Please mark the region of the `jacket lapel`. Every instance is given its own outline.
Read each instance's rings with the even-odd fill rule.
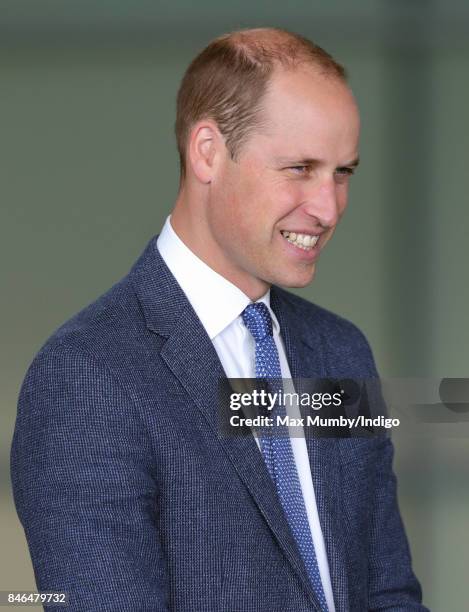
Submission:
[[[341,524],[342,518],[340,514],[342,485],[340,481],[341,469],[339,463],[339,451],[336,438],[317,438],[307,435],[306,440],[316,501],[328,559],[332,587],[336,612],[345,612],[349,611],[348,598],[348,586]],[[322,351],[323,342],[318,328],[311,319],[306,323],[301,314],[296,312],[294,304],[290,301],[287,294],[276,288],[271,289],[271,305],[279,321],[282,337],[284,342],[291,373],[293,378],[313,378],[328,377]],[[304,343],[307,338],[308,344]]]
[[[219,384],[226,376],[212,343],[196,314],[158,252],[154,237],[131,272],[134,287],[143,309],[148,328],[167,339],[161,350],[161,356],[203,415],[224,452],[228,455],[239,477],[244,483],[275,536],[284,553],[299,577],[314,607],[320,609],[305,568],[277,495],[275,488],[253,436],[226,437],[222,434],[219,427]]]

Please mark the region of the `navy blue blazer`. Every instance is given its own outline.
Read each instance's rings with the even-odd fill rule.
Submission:
[[[11,472],[16,508],[26,535],[39,591],[67,591],[70,599],[69,611],[286,612],[318,611],[319,606],[262,457],[252,436],[227,438],[219,433],[217,418],[218,381],[225,374],[211,342],[189,302],[158,253],[155,236],[127,276],[55,332],[32,361],[21,390],[11,456]],[[376,610],[423,610],[420,587],[412,571],[410,554],[396,500],[396,481],[392,471],[393,446],[388,437],[307,440],[312,475],[327,553],[337,612]],[[353,324],[275,286],[271,293],[271,305],[279,320],[292,376],[368,377],[376,374],[371,352],[363,335]]]

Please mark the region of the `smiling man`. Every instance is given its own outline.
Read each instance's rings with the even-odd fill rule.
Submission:
[[[12,477],[18,513],[26,532],[39,590],[69,592],[69,610],[216,612],[424,610],[397,504],[392,444],[388,437],[282,438],[271,444],[255,436],[225,437],[218,429],[218,389],[221,378],[372,377],[377,375],[368,344],[359,330],[350,323],[280,288],[305,286],[312,281],[318,260],[347,206],[349,180],[358,163],[359,113],[342,67],[322,49],[300,36],[272,28],[235,32],[215,40],[194,59],[184,76],[178,96],[176,132],[181,162],[181,181],[177,201],[159,236],[153,238],[127,277],[55,332],[35,358],[23,384],[12,451]]]

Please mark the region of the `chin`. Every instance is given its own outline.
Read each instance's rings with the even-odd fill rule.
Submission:
[[[282,275],[282,278],[277,279],[274,283],[283,287],[288,288],[302,288],[307,286],[313,281],[315,274],[315,267],[307,272],[299,273],[298,272],[289,274]]]

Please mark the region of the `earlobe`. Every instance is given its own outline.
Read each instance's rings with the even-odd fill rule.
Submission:
[[[189,160],[194,173],[198,180],[205,184],[209,184],[212,180],[213,176],[214,165],[216,154],[216,133],[214,128],[210,122],[204,122],[196,125],[192,131],[189,144]]]
[[[205,160],[199,158],[194,161],[192,166],[195,174],[199,181],[205,184],[211,183],[212,177],[210,170],[205,161]]]

